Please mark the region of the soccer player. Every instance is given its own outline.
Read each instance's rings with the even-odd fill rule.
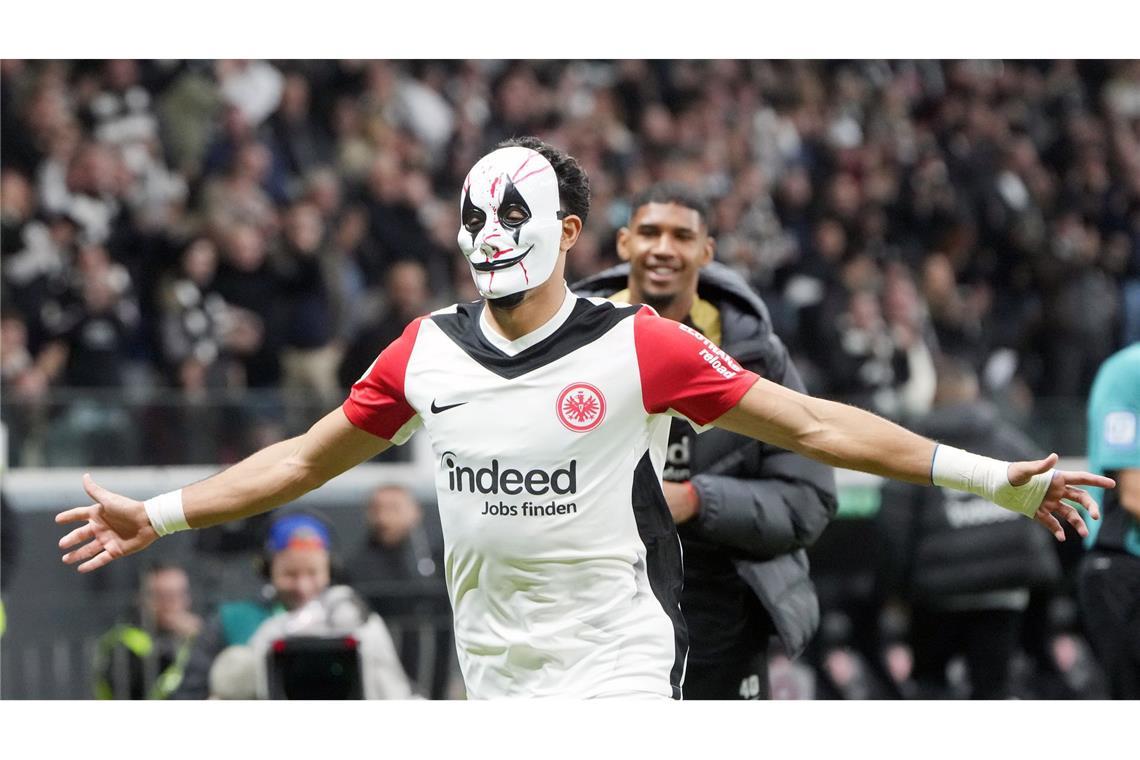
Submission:
[[[1092,387],[1088,404],[1089,439],[1088,452],[1090,469],[1119,479],[1120,489],[1104,495],[1104,520],[1090,531],[1085,543],[1090,552],[1083,558],[1079,573],[1079,600],[1085,618],[1087,634],[1108,676],[1112,698],[1140,699],[1140,524],[1140,344],[1134,344],[1109,357],[1100,368]]]
[[[778,635],[789,658],[800,655],[819,626],[819,607],[805,549],[817,539],[837,510],[833,470],[799,455],[720,429],[698,436],[686,420],[672,420],[662,488],[683,544],[684,584],[680,601],[688,627],[690,651],[684,686],[685,699],[768,699],[768,650],[770,637]],[[736,273],[713,261],[716,241],[709,234],[707,202],[683,184],[663,183],[651,186],[632,199],[629,223],[618,232],[617,249],[625,263],[571,286],[578,294],[607,296],[621,303],[648,303],[662,316],[686,324],[734,357],[743,366],[772,381],[802,393],[804,385],[782,342],[774,335],[766,305]]]
[[[96,503],[59,513],[58,523],[83,522],[60,540],[64,560],[86,573],[145,547],[170,531],[214,525],[281,506],[426,427],[436,459],[435,478],[445,544],[445,572],[454,613],[456,644],[468,696],[681,697],[687,651],[685,627],[678,602],[682,579],[681,546],[660,485],[671,414],[686,417],[699,429],[711,424],[834,464],[905,480],[971,490],[1038,520],[1063,539],[1058,516],[1086,534],[1082,518],[1063,498],[1083,503],[1096,517],[1096,503],[1075,485],[1113,486],[1111,479],[1080,472],[1053,471],[1056,456],[1035,462],[1003,463],[933,443],[867,412],[797,393],[754,375],[692,328],[657,316],[651,308],[576,298],[564,280],[565,255],[575,244],[589,210],[589,180],[574,159],[532,137],[512,140],[478,161],[461,187],[458,241],[483,301],[454,305],[413,321],[354,385],[346,402],[296,438],[276,443],[211,478],[142,502],[105,490],[85,475],[83,486]]]

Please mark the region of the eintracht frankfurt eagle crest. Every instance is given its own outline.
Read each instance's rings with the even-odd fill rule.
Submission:
[[[556,404],[556,413],[560,422],[568,429],[574,432],[586,432],[598,426],[605,416],[606,404],[603,394],[594,386],[581,381],[567,386],[558,396]]]

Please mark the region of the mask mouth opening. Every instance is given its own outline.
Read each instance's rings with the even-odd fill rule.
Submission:
[[[512,310],[522,303],[526,295],[527,291],[520,291],[510,295],[492,299],[488,299],[488,303],[499,309]]]
[[[478,263],[474,262],[470,262],[471,267],[478,272],[486,273],[500,271],[508,268],[522,261],[530,252],[534,248],[533,244],[519,255],[508,259],[502,259],[489,261]]]

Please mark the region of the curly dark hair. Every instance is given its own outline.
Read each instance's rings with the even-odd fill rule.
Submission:
[[[590,184],[588,176],[576,159],[562,151],[533,136],[522,136],[505,140],[496,145],[496,149],[511,147],[524,147],[538,152],[552,165],[557,177],[561,208],[564,212],[578,216],[585,224],[590,208]]]

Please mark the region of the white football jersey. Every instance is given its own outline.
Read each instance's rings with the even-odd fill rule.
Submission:
[[[679,540],[660,486],[671,413],[704,426],[735,405],[757,378],[692,328],[658,317],[652,309],[567,294],[561,310],[545,326],[512,343],[493,331],[485,320],[482,302],[455,305],[412,322],[354,386],[343,410],[353,425],[400,444],[422,425],[431,439],[445,551],[445,573],[454,615],[458,658],[469,697],[552,696],[576,698],[644,694],[681,698],[688,639],[678,603],[683,575]]]

